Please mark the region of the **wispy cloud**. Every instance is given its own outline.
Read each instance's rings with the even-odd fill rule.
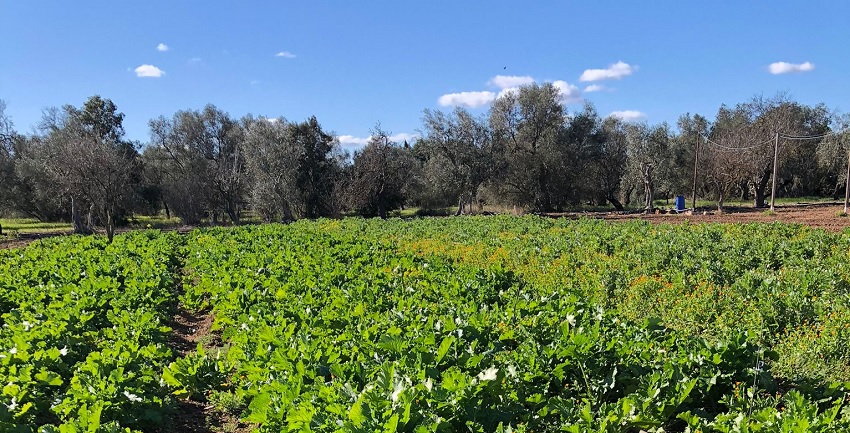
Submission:
[[[584,90],[584,92],[588,93],[602,91],[602,90],[606,90],[606,86],[595,84],[591,84],[593,85],[588,85]]]
[[[139,66],[134,70],[138,78],[139,77],[147,77],[158,78],[165,75],[165,71],[164,71],[153,65],[145,64]]]
[[[156,47],[157,51],[164,52],[168,51],[169,50],[169,46],[163,43],[161,43]]]
[[[776,75],[780,74],[791,73],[806,72],[814,70],[815,65],[807,61],[800,64],[796,64],[784,62],[776,62],[769,65],[768,69],[770,73]]]
[[[486,91],[478,91],[476,92],[463,92],[447,94],[443,95],[438,98],[438,104],[442,106],[462,106],[472,108],[480,107],[489,103],[496,99],[496,94],[494,92]]]
[[[626,110],[622,111],[614,111],[608,116],[618,118],[624,121],[629,122],[637,121],[646,118],[646,114],[642,112],[635,110]]]
[[[581,82],[596,81],[611,79],[620,79],[630,75],[639,68],[637,66],[633,66],[621,61],[617,62],[604,69],[586,69],[581,75],[579,79]]]
[[[288,59],[296,58],[296,55],[290,52],[286,51],[281,51],[277,53],[276,52],[275,57],[289,58]]]
[[[187,62],[191,64],[198,64],[202,62],[202,58],[198,57],[194,57],[187,60]]]
[[[501,89],[515,88],[520,86],[534,83],[534,78],[529,76],[509,76],[497,75],[487,82],[489,84],[495,86]]]

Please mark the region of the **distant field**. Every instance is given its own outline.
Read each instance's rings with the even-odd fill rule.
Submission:
[[[29,218],[0,218],[0,224],[2,226],[4,233],[9,232],[12,234],[18,233],[22,234],[27,233],[60,233],[72,231],[72,226],[70,223],[56,222],[41,222],[35,219]]]

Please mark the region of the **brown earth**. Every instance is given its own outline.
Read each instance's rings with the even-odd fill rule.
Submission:
[[[810,204],[804,203],[793,205],[775,206],[775,213],[765,209],[759,209],[748,207],[730,207],[719,213],[716,208],[699,209],[695,212],[645,214],[641,213],[595,212],[552,214],[546,214],[553,217],[579,218],[581,217],[598,218],[610,221],[625,221],[639,219],[645,220],[655,223],[668,223],[677,224],[686,222],[693,223],[763,223],[778,222],[799,224],[835,232],[839,232],[850,227],[850,217],[840,215],[843,211],[843,202]]]
[[[174,417],[171,425],[164,429],[162,433],[206,433],[221,432],[246,433],[252,430],[250,425],[240,422],[238,417],[217,409],[209,403],[190,400],[178,400]],[[170,324],[172,332],[169,338],[169,345],[181,358],[196,350],[199,343],[208,351],[216,350],[223,347],[220,333],[212,330],[214,318],[211,312],[191,312],[180,306],[174,315]]]

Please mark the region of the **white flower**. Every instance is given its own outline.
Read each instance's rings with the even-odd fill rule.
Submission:
[[[396,383],[394,390],[391,395],[391,400],[396,403],[398,399],[400,394],[404,391],[404,386],[403,381],[400,381]]]
[[[479,380],[483,381],[487,381],[494,380],[497,378],[497,374],[499,370],[499,369],[495,367],[492,367],[488,369],[483,371],[477,376]]]
[[[142,398],[134,394],[130,393],[126,390],[123,393],[128,400],[132,402],[141,402]]]
[[[68,353],[69,352],[67,346],[66,346],[59,350],[61,356],[66,356]]]
[[[246,323],[242,323],[240,328],[242,329],[240,330],[248,331],[249,329],[249,327]]]
[[[8,351],[13,355],[17,353],[17,351],[18,351],[16,346],[12,348]]]
[[[12,400],[10,404],[8,405],[7,406],[9,412],[14,411],[18,406],[17,402],[15,397],[12,397]]]
[[[507,370],[508,374],[512,377],[514,377],[517,375],[516,368],[514,365],[508,365]]]
[[[575,316],[571,314],[568,314],[566,318],[566,319],[570,326],[575,326],[576,323]]]
[[[428,378],[423,384],[425,387],[429,392],[432,391],[433,385],[431,378]]]

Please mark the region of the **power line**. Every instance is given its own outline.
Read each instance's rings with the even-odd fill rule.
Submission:
[[[816,140],[825,138],[834,135],[838,135],[842,134],[847,131],[831,131],[829,132],[812,136],[795,136],[780,134],[780,137],[784,139],[797,140]]]
[[[769,143],[773,141],[773,138],[760,143],[751,146],[741,147],[730,146],[718,143],[713,141],[704,135],[700,134],[700,135],[704,140],[705,142],[726,150],[735,151],[750,150],[764,145]]]

